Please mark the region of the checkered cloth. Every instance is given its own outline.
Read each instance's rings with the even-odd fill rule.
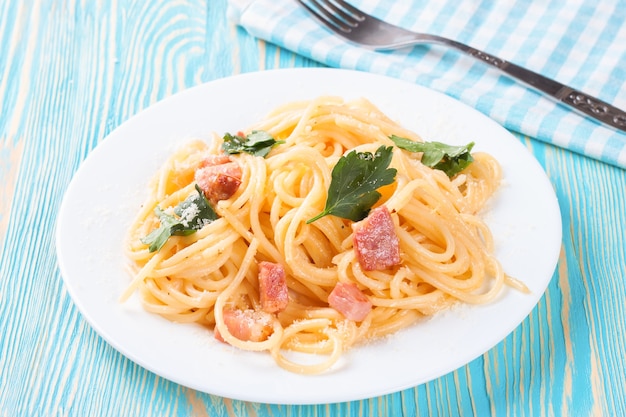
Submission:
[[[626,134],[603,126],[580,115],[486,65],[449,48],[435,45],[418,46],[390,52],[373,52],[343,41],[321,26],[294,0],[229,0],[229,18],[254,36],[329,66],[377,73],[410,81],[447,94],[482,112],[508,129],[626,169]],[[407,29],[435,34],[454,39],[534,71],[626,110],[626,8],[621,0],[573,0],[553,2],[538,0],[493,1],[489,0],[422,0],[408,1],[386,0],[350,0],[351,4],[381,19]]]

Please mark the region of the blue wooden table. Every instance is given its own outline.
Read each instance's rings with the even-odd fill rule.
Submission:
[[[275,405],[240,402],[192,390],[154,375],[117,352],[88,325],[67,294],[57,263],[54,235],[58,209],[67,186],[82,161],[113,129],[146,107],[181,90],[230,75],[273,68],[317,66],[315,62],[252,37],[226,19],[226,0],[171,0],[99,2],[5,0],[0,3],[0,416],[317,416],[412,415],[609,416],[626,415],[626,171],[515,133],[542,164],[557,194],[563,218],[563,241],[558,267],[544,297],[518,328],[490,351],[456,371],[425,384],[393,394],[348,403],[307,406]]]

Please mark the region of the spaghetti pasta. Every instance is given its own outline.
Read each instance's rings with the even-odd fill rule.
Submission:
[[[221,155],[222,138],[216,136],[210,144],[197,140],[188,142],[170,157],[151,183],[148,197],[129,231],[127,249],[134,277],[122,299],[138,290],[145,309],[176,322],[196,322],[214,329],[219,339],[245,350],[267,350],[281,367],[299,373],[325,372],[350,346],[398,331],[457,302],[488,303],[508,283],[523,289],[521,284],[506,277],[498,261],[494,258],[491,232],[477,214],[499,185],[501,174],[499,163],[487,153],[472,153],[474,162],[453,177],[421,163],[421,154],[394,147],[390,166],[397,171],[394,182],[379,189],[381,197],[374,207],[385,206],[390,214],[400,253],[400,263],[385,269],[365,270],[359,262],[354,240],[356,222],[331,215],[307,222],[324,209],[335,165],[348,151],[375,153],[380,146],[393,147],[392,134],[420,143],[422,138],[391,120],[366,99],[347,101],[333,97],[321,97],[314,100],[291,103],[276,109],[248,132],[266,132],[279,141],[265,157],[242,152],[227,158],[241,169],[240,184],[232,196],[212,203],[217,219],[202,225],[195,233],[170,237],[158,251],[150,251],[144,238],[162,225],[154,210],[174,208],[194,193],[195,174],[207,157]],[[262,315],[259,285],[259,262],[270,262],[283,266],[290,300],[281,312]],[[329,297],[338,283],[350,284],[364,295],[369,306],[364,319],[352,320],[329,304]],[[264,321],[261,339],[242,339],[227,321],[227,312],[254,312],[246,316],[249,322]],[[316,364],[299,363],[286,356],[287,350],[324,355],[324,360]]]

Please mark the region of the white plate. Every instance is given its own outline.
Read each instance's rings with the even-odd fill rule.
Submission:
[[[176,94],[131,118],[110,134],[85,160],[68,187],[59,213],[56,238],[59,266],[72,299],[91,326],[116,349],[136,363],[165,378],[197,390],[234,399],[268,403],[301,404],[341,402],[377,396],[416,386],[452,371],[485,353],[514,330],[535,306],[553,276],[561,244],[561,218],[557,200],[545,173],[526,148],[503,128],[480,113],[444,95],[416,85],[368,73],[316,68],[266,71],[217,80]],[[161,164],[180,143],[193,137],[210,138],[211,131],[221,134],[246,128],[278,105],[292,100],[311,98],[328,94],[349,98],[366,97],[395,120],[421,134],[425,139],[462,144],[475,140],[475,150],[489,151],[503,166],[504,182],[484,216],[494,232],[498,257],[508,273],[524,281],[533,293],[529,295],[506,289],[498,300],[485,306],[455,308],[383,340],[350,350],[330,372],[315,376],[304,376],[286,372],[276,366],[268,353],[244,352],[215,341],[211,332],[199,326],[175,324],[142,310],[136,297],[121,305],[117,300],[130,281],[122,248],[124,235],[145,196],[145,186]]]

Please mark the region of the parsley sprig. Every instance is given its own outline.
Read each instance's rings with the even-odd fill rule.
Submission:
[[[474,142],[461,146],[448,145],[440,142],[417,142],[395,135],[389,137],[399,148],[412,152],[423,152],[421,162],[425,165],[432,168],[444,171],[450,178],[463,170],[473,162],[473,158],[470,153],[474,145]]]
[[[228,154],[238,154],[243,152],[251,154],[255,156],[266,157],[267,155],[274,146],[285,142],[276,140],[268,132],[259,130],[254,130],[245,136],[243,136],[238,134],[234,135],[227,133],[223,136],[222,150]]]
[[[376,189],[394,182],[397,170],[389,167],[393,154],[393,147],[380,146],[374,154],[370,152],[358,152],[354,150],[340,158],[331,173],[331,183],[329,187],[325,209],[306,223],[311,223],[329,214],[355,221],[363,220],[368,214],[372,206],[378,201],[381,195]]]
[[[195,185],[197,193],[190,196],[174,208],[174,215],[167,213],[159,207],[156,207],[154,211],[159,218],[161,226],[153,231],[142,239],[141,242],[149,246],[149,252],[158,252],[171,236],[186,236],[194,233],[205,225],[217,219],[218,216],[213,209],[199,186]]]

